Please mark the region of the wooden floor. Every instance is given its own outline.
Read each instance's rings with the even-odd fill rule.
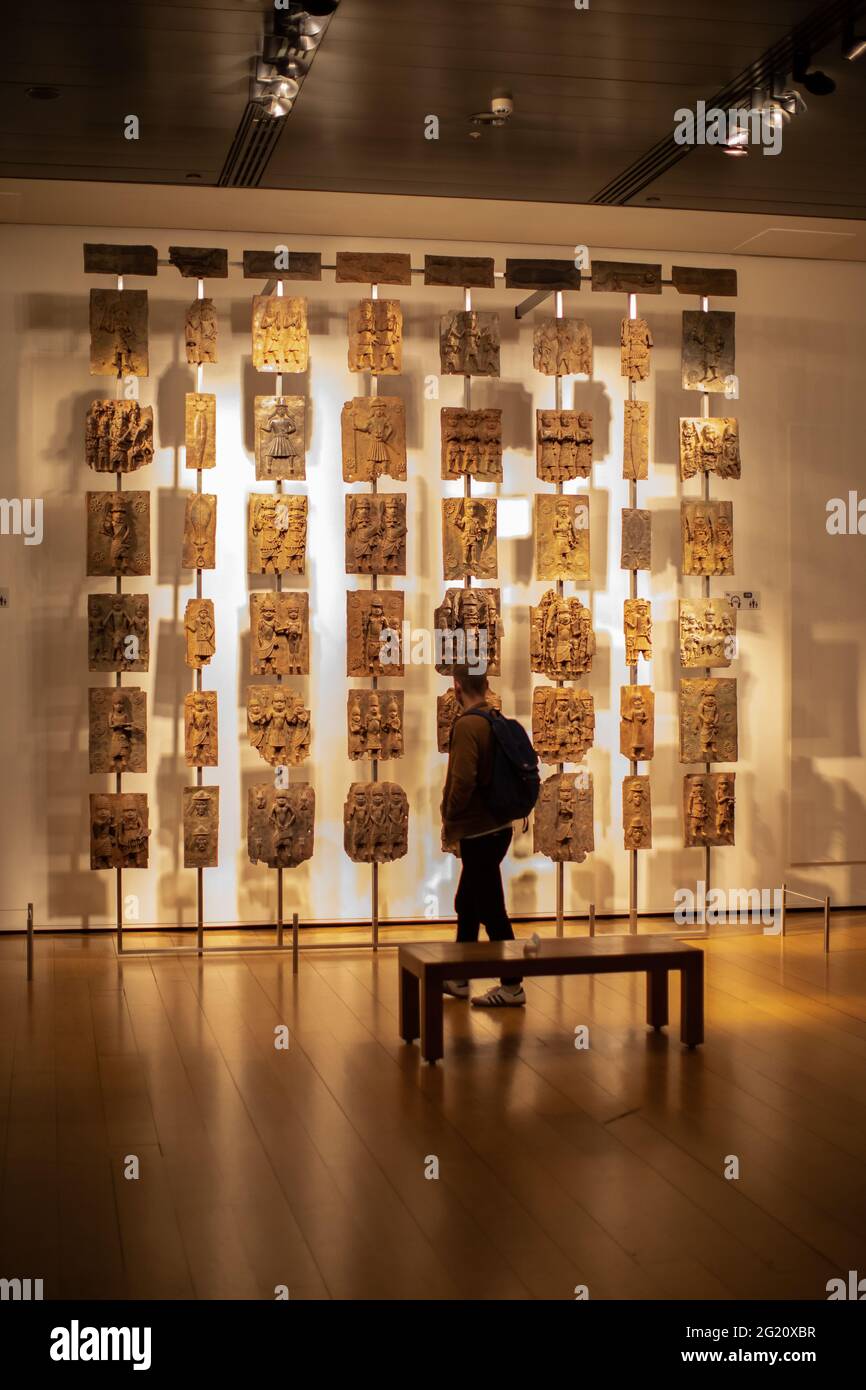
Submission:
[[[43,1277],[46,1297],[268,1299],[284,1284],[293,1299],[570,1299],[583,1283],[593,1299],[824,1299],[827,1279],[866,1268],[866,916],[836,914],[830,963],[825,963],[817,919],[796,917],[786,941],[724,930],[707,944],[707,1045],[691,1054],[679,1046],[676,990],[669,1032],[655,1036],[644,1029],[643,977],[544,979],[528,984],[526,1010],[488,1015],[446,1000],[446,1059],[431,1069],[397,1037],[396,953],[305,951],[296,979],[288,956],[147,957],[117,961],[111,937],[39,936],[34,982],[26,985],[21,939],[0,938],[0,1277]],[[575,1050],[574,1029],[589,1025],[590,1050]],[[274,1048],[274,1028],[290,1029],[289,1051]],[[141,1161],[138,1181],[123,1177],[128,1154]],[[722,1176],[728,1155],[739,1158],[739,1180]],[[431,1155],[439,1160],[439,1180],[424,1178]]]

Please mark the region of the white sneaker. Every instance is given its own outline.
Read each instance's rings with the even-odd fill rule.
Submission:
[[[464,999],[469,997],[469,986],[468,981],[464,981],[444,980],[442,985],[443,993],[457,998]]]
[[[473,1006],[490,1008],[501,1007],[515,1007],[524,1006],[526,1002],[525,992],[522,985],[508,986],[499,984],[493,986],[484,994],[477,996],[473,996],[471,1002]]]

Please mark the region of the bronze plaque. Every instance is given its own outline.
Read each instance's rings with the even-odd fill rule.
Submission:
[[[368,299],[361,300],[357,306],[350,308],[348,316],[348,332],[349,336],[348,365],[351,372],[368,371],[375,375],[399,374],[402,369],[402,344],[403,322],[400,301],[392,299]]]
[[[228,278],[228,251],[224,248],[176,246],[169,246],[169,260],[179,271],[182,277],[203,279],[208,278]]]
[[[591,413],[568,410],[545,410],[536,410],[536,471],[539,479],[549,482],[561,482],[576,477],[589,477],[592,468],[593,422]]]
[[[728,667],[736,654],[736,631],[737,611],[725,598],[703,598],[695,600],[679,599],[679,652],[681,665],[686,668]]]
[[[217,693],[213,691],[196,691],[184,695],[185,763],[191,767],[218,766],[218,724]]]
[[[687,774],[683,779],[684,842],[686,847],[734,845],[735,823],[735,772],[718,772],[706,774]]]
[[[213,494],[195,493],[186,497],[183,543],[181,563],[184,568],[197,569],[213,569],[217,566],[215,552],[217,497]]]
[[[650,372],[650,352],[653,345],[653,340],[648,323],[642,318],[626,318],[621,321],[621,375],[634,382],[646,380]]]
[[[680,761],[686,763],[736,762],[738,757],[737,716],[737,681],[733,678],[680,678]]]
[[[345,499],[345,567],[348,574],[406,575],[406,493],[388,493],[375,496],[367,494],[348,494]]]
[[[682,316],[682,389],[712,392],[725,392],[729,378],[735,374],[735,314],[730,311],[703,311],[685,310]]]
[[[150,574],[150,493],[146,491],[115,491],[87,492],[86,497],[87,519],[87,576],[146,576]]]
[[[424,255],[424,286],[448,286],[468,288],[495,288],[494,270],[494,259],[490,257],[431,255]]]
[[[589,691],[582,688],[538,686],[533,690],[532,713],[532,742],[542,762],[556,764],[581,761],[594,742],[595,720],[593,696]]]
[[[254,400],[255,476],[259,481],[305,480],[305,399],[300,396],[256,396]]]
[[[153,456],[153,407],[140,407],[138,401],[101,399],[93,401],[88,410],[85,429],[85,454],[88,465],[96,472],[128,473],[150,464]]]
[[[648,479],[649,445],[649,403],[641,401],[625,401],[624,406],[623,465],[623,479],[635,481]]]
[[[336,266],[335,279],[336,283],[388,284],[405,286],[411,284],[411,262],[409,253],[349,251],[337,251],[336,256]]]
[[[671,273],[674,286],[680,294],[692,294],[704,297],[732,297],[737,295],[737,270],[718,268],[684,267],[674,265]]]
[[[279,685],[249,686],[247,693],[247,734],[249,743],[267,763],[279,767],[298,766],[309,757],[311,736],[311,711],[306,708],[300,695]]]
[[[352,783],[344,807],[344,850],[351,860],[358,863],[391,862],[407,854],[409,805],[405,791],[397,783],[385,782]]]
[[[553,495],[539,493],[536,497],[536,578],[545,580],[556,579],[580,581],[590,578],[589,497],[585,494]]]
[[[403,637],[404,595],[402,591],[347,591],[347,676],[367,678],[383,676],[403,677],[404,672],[402,643]]]
[[[681,478],[687,479],[703,472],[712,472],[723,478],[739,478],[741,474],[738,423],[735,417],[685,417],[680,419],[679,455]]]
[[[250,673],[254,675],[272,674],[277,675],[309,674],[309,596],[306,592],[284,591],[255,593],[250,596],[251,620],[250,643]]]
[[[91,774],[143,773],[147,771],[147,705],[145,692],[139,688],[114,686],[89,689],[89,769]]]
[[[212,468],[216,466],[216,395],[209,393],[187,393],[185,397],[185,448],[186,466],[191,469],[200,470]]]
[[[502,409],[471,409],[443,407],[440,413],[441,443],[441,475],[443,479],[455,479],[471,475],[485,481],[502,481]]]
[[[403,756],[404,695],[402,691],[374,691],[363,689],[350,689],[347,699],[347,723],[348,755],[351,760],[379,761]]]
[[[635,684],[620,687],[620,753],[631,761],[638,762],[652,759],[654,752],[654,693],[650,686]]]
[[[88,669],[92,671],[117,672],[130,671],[147,671],[149,663],[149,597],[145,595],[119,594],[90,594],[88,598]]]
[[[683,554],[683,574],[708,576],[733,575],[733,504],[727,501],[681,501],[681,527]]]
[[[305,568],[308,499],[301,494],[252,494],[249,500],[248,523],[248,569],[249,573],[303,575]]]
[[[648,599],[624,599],[625,660],[627,665],[636,667],[639,658],[649,661],[652,657],[652,625],[651,604]]]
[[[571,680],[591,670],[596,643],[590,610],[575,596],[560,596],[553,590],[547,590],[537,605],[530,608],[530,659],[532,672],[546,675],[551,680]]]
[[[148,376],[148,299],[146,290],[90,289],[90,374],[122,377],[130,375]]]
[[[210,868],[218,866],[219,808],[219,786],[202,787],[184,787],[183,792],[183,822],[184,868]]]
[[[284,788],[277,788],[269,784],[253,786],[248,791],[247,826],[248,857],[252,863],[264,863],[273,868],[294,868],[312,857],[314,845],[315,801],[314,787],[305,783],[294,783]]]
[[[561,290],[579,291],[581,287],[581,271],[571,260],[535,258],[507,258],[506,262],[505,279],[505,288],[554,291]]]
[[[148,844],[150,833],[148,822],[148,805],[146,793],[98,793],[90,795],[90,857],[92,870],[119,868],[148,868]]]
[[[541,853],[556,862],[584,862],[586,854],[594,850],[593,795],[593,775],[583,768],[576,772],[555,773],[543,781],[533,818],[533,853]]]
[[[355,398],[344,404],[341,414],[341,430],[343,479],[347,482],[371,482],[384,475],[403,481],[407,475],[405,412],[403,402],[399,397],[376,396]]]
[[[624,777],[622,787],[622,814],[624,849],[629,850],[642,850],[652,848],[652,819],[650,777],[645,775],[633,775]]]
[[[199,670],[209,663],[215,653],[215,624],[214,605],[211,599],[189,599],[186,605],[184,619],[185,651],[185,662],[188,667]]]
[[[185,324],[185,342],[187,363],[193,365],[216,363],[218,359],[217,342],[217,317],[214,302],[211,298],[201,298],[193,301],[186,311]]]
[[[442,503],[443,529],[443,570],[445,579],[458,579],[472,576],[482,579],[497,578],[496,498],[465,497],[445,499]]]
[[[592,336],[589,324],[585,320],[552,317],[546,319],[536,326],[533,337],[533,365],[536,371],[549,375],[592,375]]]
[[[443,374],[500,376],[500,322],[498,313],[471,311],[451,311],[440,318],[440,369]]]
[[[592,280],[592,291],[597,292],[609,292],[633,294],[650,294],[659,295],[662,291],[662,268],[660,264],[607,261],[593,261],[591,266]]]
[[[502,627],[500,613],[500,591],[493,588],[462,587],[447,589],[443,601],[435,610],[434,619],[435,667],[440,674],[451,675],[455,665],[468,664],[473,670],[490,675],[500,675]]]
[[[84,270],[86,274],[95,274],[156,276],[158,272],[158,249],[149,245],[105,244],[84,243]]]
[[[621,568],[629,570],[651,570],[652,533],[652,518],[649,510],[624,508],[621,514]]]
[[[307,370],[309,358],[309,341],[306,298],[275,295],[254,296],[252,310],[252,360],[254,368],[263,372],[288,373],[301,373]]]

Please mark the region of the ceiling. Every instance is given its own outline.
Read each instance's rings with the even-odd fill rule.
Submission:
[[[571,204],[622,200],[607,190],[651,152],[669,145],[676,110],[719,95],[809,16],[839,17],[842,0],[787,0],[591,0],[584,11],[568,0],[342,0],[261,178],[261,187]],[[49,0],[4,17],[0,62],[0,178],[216,186],[247,104],[249,83],[268,5],[262,0],[125,0],[125,4]],[[634,206],[855,218],[866,217],[866,58],[847,63],[836,38],[811,60],[837,80],[837,91],[829,97],[806,96],[809,109],[787,125],[780,155],[729,159],[717,148],[695,148],[676,162],[654,156],[647,177],[629,179],[625,201]],[[509,92],[516,108],[508,125],[471,137],[470,114],[486,109],[494,92]],[[31,100],[26,88],[49,84],[60,89],[56,101]],[[140,139],[124,139],[124,117],[138,115]],[[439,120],[439,139],[425,139],[425,117]]]

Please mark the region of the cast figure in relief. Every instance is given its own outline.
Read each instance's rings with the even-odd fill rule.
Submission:
[[[650,368],[650,351],[653,345],[653,340],[648,323],[640,318],[625,318],[621,324],[621,375],[634,382],[646,380],[649,376]]]
[[[454,579],[472,576],[484,579],[497,577],[496,524],[496,500],[492,498],[448,498],[442,502],[443,530],[444,579]]]
[[[682,501],[681,506],[681,526],[683,550],[683,575],[733,575],[733,522],[732,503],[725,501]]]
[[[540,480],[551,482],[561,482],[572,478],[589,476],[592,468],[593,422],[591,413],[571,410],[537,410],[536,415],[536,472]]]
[[[404,696],[402,691],[384,692],[355,689],[349,692],[347,703],[348,751],[349,759],[385,760],[403,755],[403,718]]]
[[[539,579],[555,579],[588,580],[590,576],[589,519],[589,498],[584,494],[556,495],[540,494],[536,496],[536,574]]]
[[[341,414],[342,461],[344,482],[372,482],[385,474],[397,479],[406,479],[406,433],[404,404],[400,397],[378,396],[372,397],[358,397],[344,404]]]
[[[633,775],[624,777],[622,791],[622,808],[624,847],[627,850],[637,850],[650,849],[652,845],[651,793],[649,777],[644,775]]]
[[[195,493],[186,498],[182,555],[182,567],[193,569],[214,569],[216,565],[215,547],[217,498],[215,494]]]
[[[185,760],[188,767],[218,766],[217,694],[213,691],[193,691],[184,696],[185,732]]]
[[[255,396],[254,405],[255,470],[257,480],[265,481],[284,480],[304,480],[305,476],[305,399],[299,396]]]
[[[255,296],[253,300],[252,323],[252,360],[254,368],[260,371],[291,374],[307,371],[309,340],[307,322],[307,303],[305,299],[276,295]]]
[[[536,687],[533,693],[532,716],[532,742],[542,761],[555,764],[580,761],[594,742],[595,720],[593,696],[588,690],[563,687]]]
[[[654,694],[650,686],[636,685],[620,686],[620,753],[631,761],[638,762],[651,759],[654,754]]]
[[[403,591],[369,591],[358,590],[347,592],[347,675],[357,677],[390,676],[403,676],[402,630],[404,597]]]
[[[88,465],[96,472],[129,473],[149,464],[153,456],[153,407],[140,407],[138,400],[109,400],[94,400],[88,409],[85,430],[85,452]]]
[[[551,680],[572,679],[590,670],[596,646],[590,611],[575,597],[558,596],[554,590],[548,590],[535,608],[530,609],[530,649],[531,671],[549,676]]]
[[[304,574],[307,526],[307,497],[295,494],[254,494],[250,497],[249,516],[248,568],[250,573]]]
[[[90,375],[107,375],[119,378],[131,375],[148,376],[148,296],[145,290],[94,289],[90,290]]]
[[[472,668],[494,675],[500,674],[500,646],[501,630],[499,589],[486,588],[448,588],[442,603],[434,612],[435,666],[440,674],[450,675],[455,665],[467,664]]]
[[[208,664],[215,653],[215,626],[213,601],[209,599],[192,599],[187,601],[184,618],[185,648],[185,663],[193,669],[199,669]]]
[[[309,673],[309,596],[305,593],[286,591],[277,593],[259,593],[251,595],[251,674],[291,675]]]
[[[679,601],[679,639],[680,661],[685,668],[728,666],[736,653],[736,611],[725,598],[706,598]]]
[[[552,318],[545,320],[535,327],[533,341],[533,363],[535,370],[548,375],[592,375],[592,336],[589,324],[582,319]]]
[[[203,787],[184,787],[182,808],[183,822],[184,868],[204,868],[217,867],[218,861],[219,797],[219,786]]]
[[[273,868],[294,868],[312,857],[314,846],[315,795],[313,786],[305,783],[294,783],[284,788],[277,788],[272,785],[262,785],[251,787],[248,792],[247,821],[247,840],[249,860],[253,863],[262,862]]]
[[[92,576],[144,576],[150,574],[150,494],[145,491],[105,491],[86,494],[87,518],[87,575]]]
[[[187,393],[185,400],[185,432],[186,464],[188,468],[198,470],[215,467],[216,461],[215,447],[216,435],[216,397],[211,393]]]
[[[649,438],[649,403],[641,401],[625,401],[624,406],[624,433],[623,478],[630,480],[642,480],[648,478]]]
[[[440,366],[442,374],[500,376],[500,327],[499,314],[473,311],[456,311],[444,314],[440,320]]]
[[[348,321],[349,344],[348,355],[349,370],[353,372],[368,371],[375,375],[400,373],[402,365],[402,312],[399,300],[366,298],[349,310]]]
[[[650,601],[643,599],[625,599],[624,604],[624,626],[626,657],[626,665],[637,666],[639,658],[649,661],[652,657],[652,622]]]
[[[685,310],[682,316],[682,385],[684,389],[718,392],[725,391],[729,379],[735,374],[735,313],[728,311],[704,311]]]
[[[440,414],[441,444],[441,475],[443,479],[453,479],[470,476],[489,481],[502,481],[502,413],[500,409],[470,409],[443,407]]]
[[[543,781],[533,818],[533,852],[543,854],[556,862],[583,862],[587,853],[594,849],[593,803],[593,777],[585,768],[575,773],[556,773]]]
[[[251,686],[248,691],[247,716],[248,740],[264,760],[273,766],[298,766],[309,756],[311,733],[310,710],[306,708],[300,695],[277,686]]]
[[[738,420],[732,417],[689,417],[680,419],[680,473],[684,480],[703,472],[712,472],[723,478],[739,478],[741,474],[738,427]]]
[[[89,671],[147,671],[149,662],[149,599],[147,595],[92,595],[88,595],[88,651]]]
[[[214,302],[211,298],[195,299],[186,311],[185,334],[186,356],[187,364],[198,365],[217,362],[217,321]]]
[[[686,847],[734,845],[735,786],[735,774],[731,772],[686,775],[683,780],[683,806]]]
[[[145,793],[91,793],[90,798],[90,853],[92,870],[115,868],[148,868],[148,842],[149,838],[147,797]]]
[[[91,773],[114,774],[147,772],[146,709],[146,695],[138,687],[97,687],[89,691],[89,769]]]
[[[391,862],[406,855],[408,840],[408,799],[404,790],[395,783],[384,782],[352,783],[344,808],[344,850],[353,862]]]
[[[680,682],[680,762],[688,763],[737,762],[737,681],[730,678],[682,678]]]

